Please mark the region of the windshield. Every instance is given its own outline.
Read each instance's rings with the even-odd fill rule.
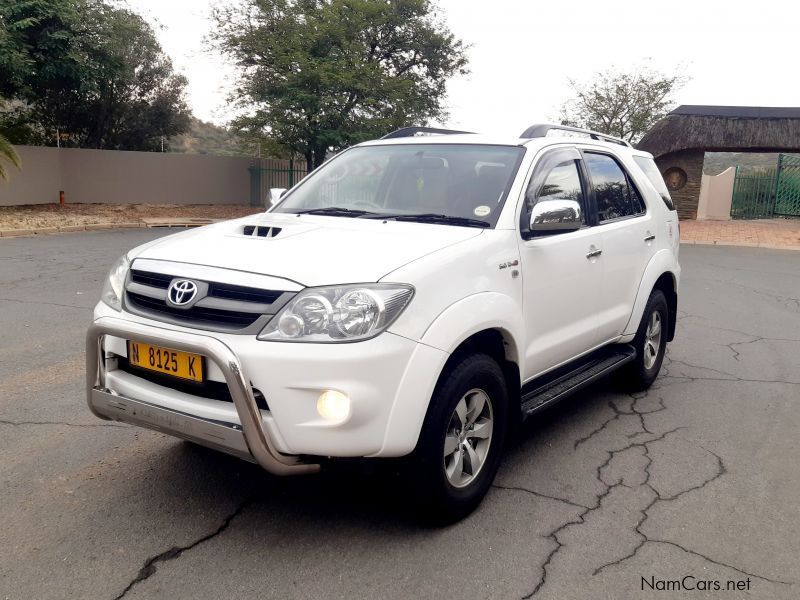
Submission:
[[[297,213],[308,212],[346,217],[396,218],[400,220],[432,220],[459,225],[495,226],[524,149],[516,146],[470,145],[409,144],[357,147],[345,152],[313,173],[288,195],[272,212]]]

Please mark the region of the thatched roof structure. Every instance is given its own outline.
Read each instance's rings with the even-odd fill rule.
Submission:
[[[658,157],[673,152],[692,149],[710,151],[795,152],[800,151],[800,108],[717,106],[681,105],[660,121],[642,138],[637,147]]]

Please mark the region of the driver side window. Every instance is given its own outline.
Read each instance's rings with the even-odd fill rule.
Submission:
[[[558,234],[579,229],[587,224],[587,213],[585,209],[585,193],[579,153],[575,148],[561,148],[548,153],[540,159],[530,180],[525,194],[520,226],[523,239],[528,239],[533,236]]]
[[[584,198],[578,166],[577,159],[567,159],[553,166],[541,181],[537,182],[535,177],[531,182],[526,193],[526,202],[528,214],[532,212],[534,206],[541,202],[561,200],[569,200],[576,201],[582,208],[584,204]]]

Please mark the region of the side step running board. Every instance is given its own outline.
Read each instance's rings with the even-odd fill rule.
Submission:
[[[524,385],[522,389],[522,415],[527,416],[568,396],[635,359],[636,355],[635,349],[629,345],[612,345],[600,349],[580,359],[576,362],[559,368],[536,379]]]

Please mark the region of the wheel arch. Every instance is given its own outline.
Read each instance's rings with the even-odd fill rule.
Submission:
[[[495,292],[481,292],[459,300],[440,313],[427,328],[420,338],[421,342],[447,352],[452,355],[464,345],[475,344],[479,340],[499,336],[502,342],[504,360],[520,365],[521,336],[524,331],[521,306],[507,295]]]
[[[455,356],[468,352],[483,352],[493,357],[502,368],[510,394],[518,393],[521,379],[521,353],[524,324],[521,307],[509,296],[495,292],[481,292],[467,297],[455,303],[439,314],[423,335],[420,341],[449,353],[450,357],[439,373],[439,378]]]
[[[481,292],[462,299],[454,303],[440,313],[427,328],[419,340],[423,348],[442,353],[442,358],[435,363],[425,365],[428,374],[435,369],[435,376],[430,379],[430,388],[426,385],[424,391],[403,387],[399,392],[403,398],[399,402],[404,406],[403,425],[404,437],[414,431],[414,448],[418,442],[424,420],[427,415],[437,388],[442,380],[442,376],[454,361],[468,353],[486,353],[497,361],[504,375],[509,395],[509,408],[514,406],[515,398],[518,405],[521,376],[520,365],[521,336],[524,329],[520,305],[507,295],[496,292]],[[392,431],[386,439],[399,437]],[[516,412],[509,409],[508,414]],[[394,451],[395,456],[401,452]],[[385,443],[384,450],[389,448]],[[389,426],[394,428],[394,422]]]
[[[642,317],[648,299],[653,289],[660,289],[666,297],[670,313],[667,334],[667,341],[672,341],[675,334],[677,315],[677,295],[679,280],[679,269],[671,252],[667,250],[661,250],[652,257],[645,270],[639,286],[631,315],[623,334],[624,336],[635,335]]]
[[[452,363],[467,354],[485,353],[496,361],[503,372],[505,378],[509,396],[509,402],[513,402],[514,398],[519,398],[519,392],[521,384],[518,349],[512,335],[507,330],[498,327],[485,329],[474,333],[462,341],[453,351],[439,374],[439,380]]]
[[[677,299],[676,282],[674,274],[670,272],[665,272],[660,275],[653,286],[653,290],[658,289],[664,293],[669,310],[669,320],[667,326],[667,342],[671,342],[674,338],[675,334],[677,318]]]

